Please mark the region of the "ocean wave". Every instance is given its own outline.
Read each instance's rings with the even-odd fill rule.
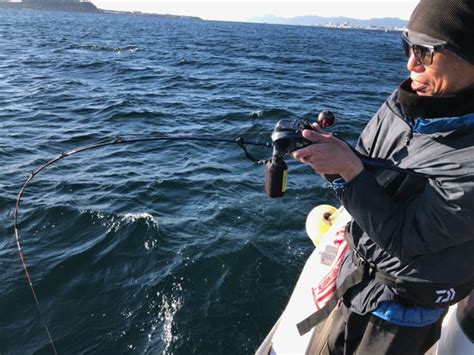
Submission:
[[[87,60],[79,62],[75,62],[61,63],[60,67],[66,70],[74,69],[83,70],[95,70],[99,71],[104,70],[104,71],[109,68],[112,68],[111,64],[107,61],[94,59],[92,60]]]
[[[164,343],[164,348],[162,352],[164,355],[168,352],[172,344],[179,339],[179,335],[173,333],[174,318],[177,313],[183,306],[184,302],[182,296],[179,295],[183,290],[180,283],[175,283],[170,291],[169,290],[170,295],[157,293],[157,296],[161,298],[161,299],[158,305],[159,309],[158,318],[162,324],[162,330],[159,332],[161,339]],[[150,342],[153,342],[153,339],[156,335],[156,327],[152,327],[151,331],[147,335]]]
[[[127,111],[118,109],[115,107],[111,108],[106,108],[103,112],[111,109],[110,114],[107,115],[107,119],[112,121],[117,120],[136,120],[151,119],[155,120],[168,117],[169,116],[164,114],[165,113],[142,110],[144,111]]]
[[[117,46],[102,45],[92,44],[90,45],[78,45],[71,48],[76,49],[77,49],[89,51],[110,52],[114,52],[118,54],[120,54],[123,52],[134,53],[138,51],[139,51],[139,47],[133,46],[134,45],[121,46],[117,47]]]
[[[291,112],[285,109],[273,108],[265,110],[259,110],[251,113],[252,118],[267,119],[272,119],[276,120],[294,117],[294,113]]]
[[[146,212],[141,212],[143,213],[127,213],[121,216],[123,217],[122,222],[129,223],[133,223],[139,220],[143,220],[148,224],[157,227],[160,225],[158,223],[152,215]]]

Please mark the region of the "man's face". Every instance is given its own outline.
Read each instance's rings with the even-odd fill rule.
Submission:
[[[441,96],[452,95],[471,87],[474,87],[474,65],[460,58],[450,51],[445,49],[441,52],[436,52],[434,55],[432,65],[424,65],[417,62],[412,53],[408,60],[407,67],[410,72],[410,76],[412,80],[412,88],[418,95],[429,96]]]

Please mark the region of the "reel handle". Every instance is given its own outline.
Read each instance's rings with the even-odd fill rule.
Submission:
[[[330,111],[323,111],[319,113],[317,120],[317,122],[321,128],[326,128],[334,125],[336,121],[336,117],[334,113]]]

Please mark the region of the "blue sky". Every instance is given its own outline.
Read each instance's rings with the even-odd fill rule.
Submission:
[[[294,1],[244,0],[237,1],[233,0],[210,0],[206,1],[198,0],[176,0],[172,1],[152,0],[91,0],[98,8],[131,11],[139,11],[152,13],[196,16],[210,20],[230,20],[243,21],[263,15],[273,15],[281,17],[291,17],[309,15],[316,15],[325,17],[342,16],[363,19],[378,17],[398,17],[407,20],[419,0],[364,0],[298,0]]]

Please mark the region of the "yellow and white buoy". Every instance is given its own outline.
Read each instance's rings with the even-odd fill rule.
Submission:
[[[308,236],[316,247],[318,246],[322,239],[327,233],[339,215],[338,209],[335,207],[327,204],[323,204],[317,206],[311,210],[307,217],[306,222],[306,231]]]

